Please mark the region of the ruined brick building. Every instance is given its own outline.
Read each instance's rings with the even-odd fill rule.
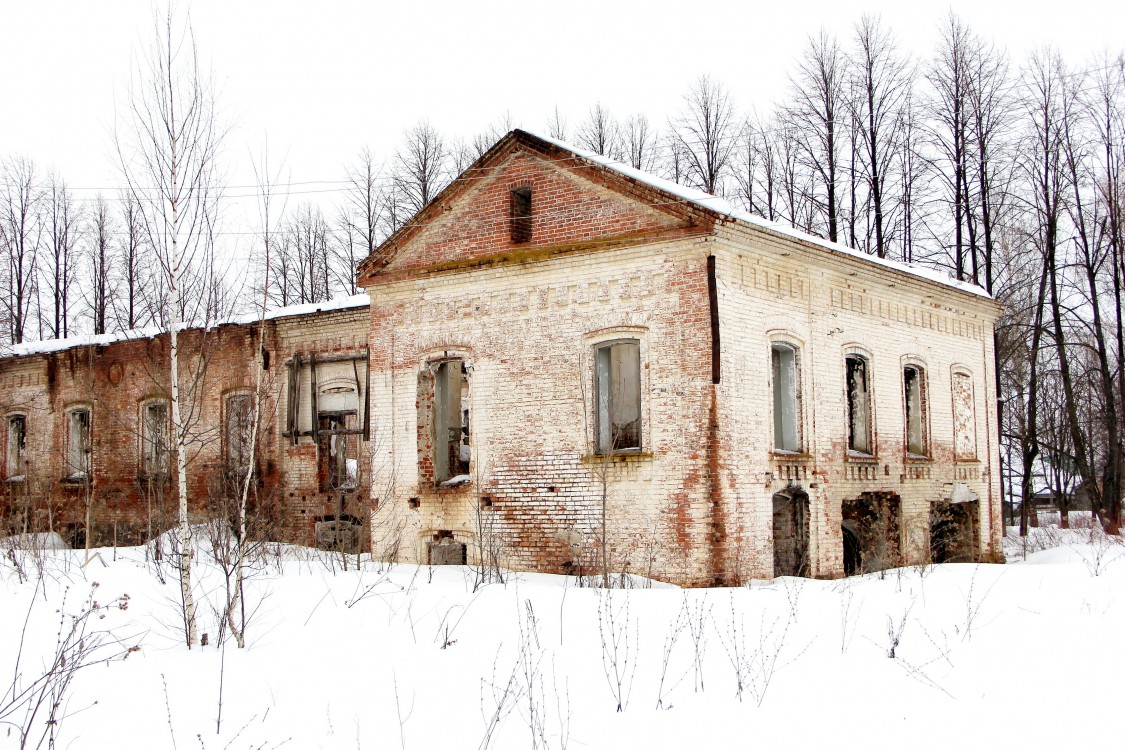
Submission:
[[[368,502],[367,319],[366,295],[326,303],[272,311],[262,326],[252,318],[181,332],[181,375],[187,423],[190,509],[196,519],[230,512],[252,460],[255,478],[251,501],[261,533],[306,544],[318,541],[352,548],[359,543]],[[152,329],[127,333],[17,345],[0,363],[0,407],[4,413],[3,502],[0,515],[10,532],[56,530],[73,545],[83,545],[89,532],[91,545],[137,544],[175,524],[177,510],[168,390],[168,335]],[[259,345],[262,365],[262,415],[256,451],[251,449],[251,416]]]
[[[900,264],[881,261],[741,213],[722,201],[557,142],[518,130],[508,134],[360,266],[359,279],[369,296],[323,309],[274,312],[259,340],[257,325],[245,321],[191,333],[207,374],[199,387],[192,493],[200,514],[222,497],[255,455],[259,511],[283,539],[338,545],[342,529],[385,558],[424,563],[471,562],[556,572],[593,572],[602,565],[697,586],[785,574],[831,577],[921,560],[1002,559],[992,333],[998,305],[977,290]],[[90,532],[132,541],[144,536],[153,480],[165,481],[167,450],[156,450],[166,425],[163,377],[154,365],[168,355],[163,337],[27,347],[0,361],[0,389],[6,434],[5,490],[24,525],[61,524],[79,533],[84,496],[96,510]],[[247,446],[243,416],[260,344],[267,367],[266,407],[257,452]]]

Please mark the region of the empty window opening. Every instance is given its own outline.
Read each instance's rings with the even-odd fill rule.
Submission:
[[[900,501],[897,495],[883,492],[862,493],[857,499],[843,501],[842,506],[843,525],[855,538],[850,540],[846,533],[843,538],[845,570],[847,574],[878,571],[899,565],[901,560],[900,530],[901,526]],[[852,550],[850,554],[858,553],[858,557],[849,561],[849,543],[858,543],[858,550]]]
[[[22,415],[14,415],[8,418],[7,448],[6,475],[9,481],[23,481],[26,477],[26,417]]]
[[[979,501],[961,502],[931,502],[930,523],[930,560],[934,563],[976,562],[979,558],[977,542],[979,523]]]
[[[80,408],[69,411],[68,417],[67,479],[73,481],[83,481],[89,479],[91,466],[91,425],[89,409]]]
[[[906,366],[903,371],[906,431],[906,446],[908,455],[915,457],[924,457],[927,453],[927,447],[925,443],[925,414],[924,375],[922,370],[915,366]]]
[[[322,410],[319,417],[318,434],[318,475],[321,491],[343,491],[354,490],[358,487],[359,473],[358,446],[362,430],[357,428],[357,416],[354,411],[344,412],[326,412]]]
[[[640,349],[638,340],[616,342],[598,347],[596,351],[596,378],[597,452],[605,454],[641,449]]]
[[[252,419],[251,396],[247,394],[237,394],[226,397],[226,421],[224,434],[226,465],[227,471],[231,478],[236,480],[244,478],[250,469],[253,451],[252,446]]]
[[[142,467],[142,475],[149,477],[167,476],[169,469],[168,411],[166,402],[145,403],[142,408]]]
[[[774,576],[807,576],[809,572],[808,562],[809,556],[809,498],[803,491],[787,491],[773,495],[773,520]]]
[[[868,368],[866,359],[857,355],[848,355],[846,359],[846,385],[848,432],[848,447],[849,451],[868,455],[872,454]]]
[[[786,344],[774,344],[771,349],[773,400],[774,447],[776,451],[793,452],[800,452],[801,446],[799,409],[800,399],[798,383],[798,361],[796,348]]]
[[[519,187],[510,191],[510,200],[511,242],[516,243],[525,243],[531,240],[532,236],[533,221],[532,202],[532,187]]]
[[[442,362],[437,367],[434,377],[434,416],[433,423],[434,455],[435,483],[449,485],[468,482],[471,453],[470,442],[470,416],[468,406],[468,379],[463,360],[455,359]]]

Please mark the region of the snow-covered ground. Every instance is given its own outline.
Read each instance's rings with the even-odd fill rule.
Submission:
[[[87,618],[86,644],[99,632],[105,637],[92,659],[129,651],[126,658],[77,670],[62,696],[66,716],[57,726],[60,748],[134,748],[674,748],[703,747],[898,748],[1119,746],[1125,663],[1119,636],[1125,629],[1125,546],[1088,530],[1037,529],[1027,547],[1009,539],[1007,565],[951,565],[899,569],[835,582],[785,578],[736,589],[684,590],[657,584],[606,590],[578,587],[575,578],[522,574],[480,586],[474,568],[387,567],[324,553],[285,546],[261,558],[248,584],[247,649],[220,643],[216,612],[223,600],[222,576],[203,550],[199,564],[200,621],[211,645],[188,651],[181,642],[176,577],[167,569],[162,583],[144,548],[104,549],[85,568],[83,551],[13,552],[0,562],[0,694],[38,678],[54,657],[59,630],[91,594],[99,607]],[[0,725],[0,747],[19,747],[17,729]],[[0,719],[21,725],[25,714],[17,710]],[[42,734],[45,707],[32,730]]]

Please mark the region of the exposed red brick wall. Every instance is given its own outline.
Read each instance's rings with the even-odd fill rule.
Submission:
[[[85,500],[92,501],[91,544],[136,544],[174,524],[177,509],[174,455],[170,457],[171,475],[155,483],[142,475],[140,418],[142,405],[147,399],[168,398],[168,334],[152,338],[122,341],[102,346],[78,346],[53,353],[0,359],[0,451],[6,454],[8,414],[25,414],[27,429],[27,470],[23,481],[9,481],[6,462],[0,461],[0,519],[10,531],[53,529],[73,538],[85,533]],[[305,544],[312,543],[315,518],[338,511],[335,497],[321,491],[317,478],[317,449],[310,437],[302,436],[296,445],[283,436],[289,360],[295,355],[364,355],[368,310],[362,308],[267,320],[263,341],[270,367],[262,373],[262,417],[259,428],[254,505],[256,514],[273,522],[272,536]],[[252,392],[255,386],[255,352],[258,324],[187,330],[179,334],[184,413],[190,425],[188,446],[189,508],[198,520],[217,510],[231,490],[224,486],[223,398],[233,392]],[[66,482],[67,410],[78,404],[91,409],[92,475],[90,483]],[[350,494],[344,512],[364,518],[369,495],[369,444],[360,442],[361,487]]]

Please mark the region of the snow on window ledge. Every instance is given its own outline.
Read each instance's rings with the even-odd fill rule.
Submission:
[[[470,483],[471,479],[470,475],[466,474],[459,474],[443,482],[439,483],[438,487],[453,487],[468,484]]]

